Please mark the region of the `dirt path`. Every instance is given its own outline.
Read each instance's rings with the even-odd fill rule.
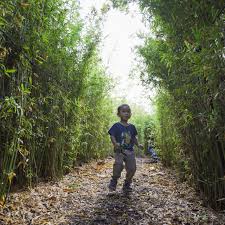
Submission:
[[[225,224],[225,215],[221,213],[217,213],[209,209],[202,206],[202,203],[193,190],[185,184],[180,184],[176,179],[174,175],[159,164],[151,164],[148,159],[137,159],[138,169],[134,181],[134,192],[128,196],[123,194],[121,191],[124,174],[119,183],[118,190],[115,195],[109,195],[107,187],[112,171],[113,159],[108,159],[104,162],[92,162],[76,169],[71,173],[64,177],[61,181],[53,183],[41,183],[35,188],[25,192],[15,193],[11,195],[9,204],[4,209],[0,207],[0,224],[10,224],[17,225],[28,224],[32,225],[45,224],[58,224],[63,225],[68,224],[91,225],[143,224],[145,225],[170,224],[182,224],[186,225],[195,224]]]

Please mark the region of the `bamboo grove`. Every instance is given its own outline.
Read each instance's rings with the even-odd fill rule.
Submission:
[[[111,118],[113,104],[108,95],[110,81],[107,77],[98,54],[98,45],[101,40],[101,26],[102,18],[93,10],[86,22],[80,18],[78,0],[1,0],[0,5],[0,197],[0,202],[5,203],[11,184],[20,185],[31,184],[42,179],[54,179],[69,171],[77,162],[107,156],[109,149],[109,142],[107,132]],[[224,1],[198,0],[111,0],[115,7],[123,8],[130,2],[138,3],[142,11],[144,19],[148,21],[153,33],[145,36],[145,44],[138,47],[138,53],[143,61],[141,76],[143,83],[150,89],[153,85],[157,89],[156,106],[156,114],[154,118],[141,114],[134,119],[141,134],[141,138],[146,140],[151,137],[158,149],[164,164],[177,170],[181,178],[195,186],[207,204],[215,208],[225,208],[225,80],[224,49],[225,36],[224,23]]]
[[[108,127],[110,106],[107,102],[109,83],[105,75],[98,56],[98,43],[100,39],[100,30],[101,18],[93,12],[90,16],[88,26],[80,19],[77,1],[51,0],[30,0],[25,2],[18,0],[1,0],[0,5],[0,189],[1,203],[4,203],[11,184],[23,185],[30,184],[43,178],[49,179],[60,177],[63,173],[68,172],[75,162],[80,160],[84,161],[93,158],[103,157],[108,150],[108,137],[105,131]]]
[[[155,37],[150,36],[145,38],[145,42],[144,46],[139,47],[138,52],[142,56],[145,67],[142,72],[141,78],[146,85],[150,83],[155,85],[158,90],[158,96],[156,101],[157,113],[156,134],[157,144],[160,149],[162,159],[165,164],[177,168],[182,178],[194,184],[197,190],[199,190],[206,203],[210,204],[213,208],[224,208],[225,204],[225,74],[224,51],[225,36],[224,23],[224,1],[188,0],[176,1],[178,0],[140,0],[138,1],[130,1],[139,3],[143,13],[144,18],[149,21]],[[123,7],[128,1],[119,1],[112,1],[116,7]]]

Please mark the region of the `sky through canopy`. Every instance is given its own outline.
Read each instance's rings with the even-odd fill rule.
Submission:
[[[103,62],[104,66],[107,68],[107,72],[112,76],[115,82],[115,86],[112,91],[112,96],[121,99],[127,99],[128,104],[136,104],[148,112],[152,112],[152,105],[149,97],[153,96],[153,92],[148,91],[142,86],[140,81],[137,76],[130,77],[129,74],[135,69],[136,61],[135,59],[137,56],[134,51],[135,45],[140,45],[143,41],[137,35],[137,33],[145,33],[148,31],[143,22],[142,21],[142,15],[141,15],[137,5],[134,4],[130,6],[128,13],[119,11],[121,10],[111,8],[106,17],[103,28],[103,42],[101,48],[101,55]],[[81,17],[85,17],[91,10],[94,6],[99,11],[106,0],[80,0],[81,13]]]

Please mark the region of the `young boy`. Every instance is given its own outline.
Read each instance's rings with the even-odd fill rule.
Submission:
[[[114,147],[115,155],[115,161],[113,167],[113,175],[109,185],[109,191],[116,191],[117,181],[121,177],[121,173],[124,167],[123,162],[125,162],[126,178],[123,187],[123,191],[132,191],[131,185],[133,176],[134,176],[136,169],[136,163],[134,151],[134,144],[138,146],[139,148],[143,148],[142,144],[138,144],[137,135],[137,131],[134,125],[127,123],[131,116],[131,110],[128,104],[123,104],[118,107],[117,115],[120,117],[120,122],[115,123],[108,132],[110,135],[112,143]]]

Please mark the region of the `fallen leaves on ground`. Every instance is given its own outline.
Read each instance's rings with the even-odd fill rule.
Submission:
[[[108,159],[104,161],[94,162],[75,168],[73,172],[65,176],[62,180],[57,182],[41,183],[36,187],[30,190],[11,194],[8,204],[4,208],[0,208],[0,224],[15,225],[21,225],[25,224],[34,225],[56,225],[76,224],[81,225],[108,225],[130,224],[157,225],[171,225],[182,224],[186,225],[197,224],[201,225],[212,224],[214,225],[225,224],[225,215],[205,207],[195,191],[186,184],[178,182],[175,175],[169,170],[163,168],[161,164],[151,164],[147,158],[137,159],[137,171],[134,180],[134,191],[130,194],[124,194],[121,190],[125,172],[119,182],[117,192],[109,195],[107,186],[112,173],[112,169],[113,159]]]

